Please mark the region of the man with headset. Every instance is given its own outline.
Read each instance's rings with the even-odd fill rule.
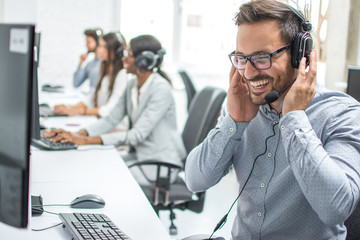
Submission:
[[[227,103],[222,112],[217,125],[208,135],[204,142],[192,151],[187,158],[185,175],[187,186],[194,192],[204,191],[218,182],[233,165],[239,185],[236,214],[232,231],[232,239],[318,239],[346,239],[346,229],[344,222],[354,210],[358,202],[360,183],[360,128],[357,122],[360,117],[360,106],[357,101],[343,93],[330,91],[316,84],[316,52],[311,49],[310,25],[298,11],[285,4],[271,0],[250,2],[242,5],[235,18],[238,27],[236,49],[229,57],[233,65],[230,74],[230,84],[227,97]],[[307,63],[309,67],[306,72]]]
[[[80,87],[88,78],[90,82],[90,88],[94,90],[99,79],[100,69],[101,62],[99,54],[97,50],[98,49],[99,39],[102,35],[103,31],[100,29],[88,29],[83,32],[86,38],[86,42],[87,52],[80,56],[80,61],[78,67],[73,76],[73,85],[75,88]],[[95,54],[94,58],[86,62],[88,58],[89,53],[93,53]]]

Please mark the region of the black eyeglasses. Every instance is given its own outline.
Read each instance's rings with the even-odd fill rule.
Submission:
[[[288,48],[291,45],[289,44],[281,48],[270,53],[266,53],[258,54],[250,56],[243,56],[235,53],[235,51],[234,51],[228,55],[231,62],[234,67],[239,70],[244,70],[246,66],[247,60],[248,62],[249,60],[253,67],[259,70],[264,70],[268,69],[272,66],[271,57],[283,51]]]

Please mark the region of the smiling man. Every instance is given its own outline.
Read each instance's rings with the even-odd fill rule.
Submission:
[[[297,56],[299,47],[304,47],[308,38],[308,26],[299,12],[279,2],[271,0],[251,1],[241,6],[235,18],[238,28],[235,51],[229,54],[232,65],[227,101],[217,125],[202,143],[189,154],[186,164],[186,184],[194,192],[203,191],[216,184],[233,166],[239,185],[239,195],[232,233],[233,239],[317,239],[346,239],[346,229],[344,222],[354,210],[358,202],[360,183],[360,126],[356,123],[360,117],[360,106],[357,101],[343,93],[330,91],[316,84],[316,53],[313,49],[308,57]]]

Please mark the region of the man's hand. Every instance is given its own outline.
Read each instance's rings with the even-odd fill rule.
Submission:
[[[87,53],[80,55],[80,59],[79,66],[81,67],[84,62],[86,59],[88,55]]]
[[[282,110],[283,115],[291,111],[300,110],[306,110],[315,95],[316,91],[316,80],[317,64],[316,51],[312,49],[310,56],[309,72],[305,72],[306,64],[306,58],[302,59],[299,66],[299,71],[296,80],[287,93],[284,99]]]
[[[258,111],[259,107],[251,102],[250,100],[248,87],[245,81],[241,76],[238,71],[232,66],[230,73],[230,84],[229,89],[227,95],[227,102],[228,112],[235,122],[248,122],[252,120],[256,115]]]

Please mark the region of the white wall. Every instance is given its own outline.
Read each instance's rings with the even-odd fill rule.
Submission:
[[[0,23],[3,22],[3,18],[4,10],[3,4],[4,0],[0,0]]]
[[[5,12],[4,10],[3,21],[6,23],[30,23],[35,24],[37,15],[36,16],[37,10],[37,0],[3,0],[3,5]]]
[[[45,83],[51,83],[62,84],[70,88],[72,81],[72,76],[78,64],[80,54],[86,51],[85,44],[85,39],[83,32],[86,28],[101,27],[105,32],[118,30],[120,23],[120,1],[116,0],[75,0],[77,1],[69,0],[4,0],[4,22],[9,23],[31,23],[36,24],[36,31],[41,32],[41,46],[40,59],[39,78],[40,84]]]
[[[347,42],[349,25],[350,1],[348,0],[344,1],[340,1],[330,0],[329,5],[328,29],[327,36],[327,45],[326,68],[326,87],[333,90],[345,91],[346,87],[346,80],[347,58],[346,54],[347,52],[348,40]],[[345,17],[338,17],[339,15]]]

